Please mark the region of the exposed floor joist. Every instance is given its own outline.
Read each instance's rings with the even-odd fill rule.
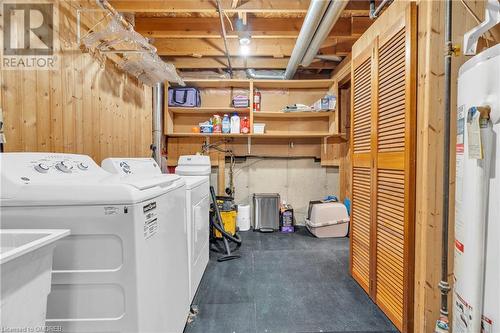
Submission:
[[[122,11],[140,13],[140,12],[159,13],[217,13],[215,1],[209,0],[116,0],[110,1],[117,10]],[[236,13],[240,12],[255,13],[298,13],[305,14],[309,5],[310,0],[253,0],[239,1],[239,5],[233,8],[233,0],[221,0],[222,8],[228,13]],[[369,7],[368,1],[351,1],[347,6],[346,10],[352,13],[363,15],[367,14]]]
[[[220,27],[220,22],[218,18],[158,18],[140,17],[135,19],[136,25],[136,30],[145,36],[153,38],[221,38]],[[249,17],[246,25],[242,31],[248,31],[252,39],[275,38],[295,38],[298,36],[303,20],[302,18],[276,18],[272,19],[268,18]],[[367,17],[341,17],[330,33],[330,37],[343,37],[347,36],[358,37],[371,25],[372,21]],[[227,34],[228,38],[238,38],[239,32],[228,29]],[[237,27],[236,16],[232,21],[233,26]]]
[[[224,43],[222,39],[159,39],[154,41],[154,45],[158,50],[159,56],[191,56],[195,57],[216,56],[225,56]],[[251,57],[269,57],[280,58],[290,56],[295,45],[295,39],[256,39],[249,45]],[[349,54],[356,39],[349,37],[344,37],[340,38],[331,38],[326,40],[322,47],[321,52],[323,54],[345,56]],[[229,39],[227,44],[230,55],[235,56],[239,55],[239,41],[236,39]]]
[[[109,0],[118,11],[134,13],[135,29],[144,36],[148,37],[158,50],[158,54],[180,69],[211,69],[220,70],[228,67],[225,48],[221,33],[221,27],[215,0]],[[236,69],[254,68],[259,69],[285,69],[293,49],[311,0],[220,0],[225,16],[224,22],[227,33],[228,50],[232,65]],[[350,54],[353,43],[363,34],[373,22],[369,17],[369,0],[350,0],[318,53],[329,56],[345,56]],[[317,60],[308,67],[312,72],[333,70],[338,63]],[[250,49],[247,56],[243,56],[239,42],[240,37],[251,37]]]
[[[179,69],[191,69],[195,68],[202,69],[227,68],[227,57],[205,57],[201,58],[187,57],[164,57],[165,60],[174,64]],[[286,67],[289,59],[288,57],[281,58],[259,57],[250,57],[246,58],[242,57],[231,57],[231,62],[234,69],[258,68],[275,69],[282,69]],[[336,68],[337,64],[336,62],[331,62],[317,61],[308,66],[309,69],[332,69]]]

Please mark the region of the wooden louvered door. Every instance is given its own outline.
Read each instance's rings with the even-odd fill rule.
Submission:
[[[415,110],[416,76],[416,25],[415,8],[412,4],[405,14],[376,38],[368,49],[352,60],[353,104],[352,121],[352,207],[351,260],[352,275],[401,332],[412,332],[414,255],[415,187],[415,146],[416,124]]]

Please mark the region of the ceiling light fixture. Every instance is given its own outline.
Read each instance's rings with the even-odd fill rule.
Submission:
[[[242,37],[239,39],[240,49],[240,54],[244,56],[248,56],[250,53],[250,43],[251,41],[249,37]]]

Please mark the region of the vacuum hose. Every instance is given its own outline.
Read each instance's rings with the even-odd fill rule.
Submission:
[[[231,241],[239,245],[242,243],[241,239],[238,234],[232,235],[225,231],[225,230],[222,226],[222,219],[217,204],[217,199],[214,188],[211,185],[210,189],[212,200],[214,204],[214,210],[216,215],[217,223],[214,221],[212,221],[212,225],[226,238]]]

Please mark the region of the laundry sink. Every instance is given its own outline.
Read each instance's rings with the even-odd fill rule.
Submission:
[[[56,241],[70,234],[70,230],[40,230],[0,229],[0,280],[1,288],[0,311],[1,315],[0,322],[1,329],[23,329],[27,331],[42,332],[45,324],[47,297],[50,292],[52,267],[52,259]]]

